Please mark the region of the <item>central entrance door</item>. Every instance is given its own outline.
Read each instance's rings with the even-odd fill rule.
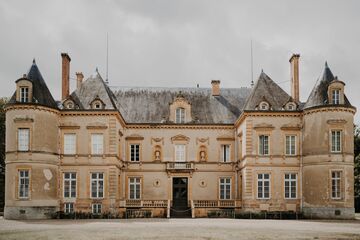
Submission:
[[[173,178],[173,202],[171,214],[171,217],[191,217],[191,208],[188,207],[188,178],[184,177],[175,177],[177,178]]]

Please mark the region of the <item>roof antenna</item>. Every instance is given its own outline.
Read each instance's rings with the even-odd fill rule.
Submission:
[[[255,86],[254,85],[253,76],[253,49],[252,38],[251,41],[251,87]]]
[[[109,49],[108,44],[108,32],[107,35],[107,42],[106,57],[106,82],[105,80],[106,84],[109,84],[108,75],[108,47]]]

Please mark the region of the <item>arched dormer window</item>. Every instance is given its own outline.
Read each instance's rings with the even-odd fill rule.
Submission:
[[[75,107],[75,105],[73,101],[69,99],[67,100],[63,103],[63,105],[65,109],[74,109]]]
[[[176,121],[174,122],[179,123],[184,123],[185,121],[185,109],[180,107],[179,107],[177,108],[176,109]]]
[[[100,109],[105,109],[105,105],[103,101],[97,96],[94,100],[90,103],[91,109],[99,110]]]
[[[259,106],[259,110],[266,111],[264,110],[269,110],[269,104],[266,102],[264,101],[260,103]]]
[[[296,110],[296,104],[293,102],[288,102],[285,106],[285,110],[292,111]]]

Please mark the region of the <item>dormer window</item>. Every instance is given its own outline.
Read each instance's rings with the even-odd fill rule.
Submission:
[[[71,102],[69,102],[66,107],[68,109],[73,109],[74,107],[73,103]]]
[[[176,123],[184,123],[185,121],[185,110],[184,108],[180,108],[180,107],[176,109]]]
[[[25,103],[29,102],[29,88],[27,87],[20,87],[20,102]]]
[[[269,110],[269,104],[266,102],[261,102],[259,106],[259,109],[262,110]]]
[[[92,109],[96,109],[96,110],[100,109],[104,109],[105,107],[105,105],[103,101],[97,96],[91,103],[91,105],[90,103]]]
[[[100,109],[101,108],[101,104],[100,103],[96,103],[95,105],[94,103],[94,108],[96,109]]]
[[[292,102],[288,102],[285,106],[285,110],[292,111],[296,110],[296,104]]]
[[[340,104],[340,91],[339,89],[336,89],[332,90],[332,104]]]

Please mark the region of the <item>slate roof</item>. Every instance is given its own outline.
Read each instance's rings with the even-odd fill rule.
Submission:
[[[262,71],[249,96],[243,109],[249,111],[256,110],[257,106],[263,101],[269,102],[271,108],[276,111],[278,110],[282,110],[285,104],[292,100],[292,98],[279,86],[267,75]]]
[[[322,106],[329,105],[329,97],[327,93],[328,89],[328,87],[330,84],[335,78],[327,63],[328,62],[325,62],[325,66],[323,71],[321,75],[318,79],[314,87],[311,92],[309,97],[304,106],[304,109],[318,106]],[[346,96],[344,96],[344,105],[348,107],[352,107]]]
[[[56,102],[50,92],[46,84],[34,59],[31,67],[25,78],[31,81],[33,85],[33,98],[31,103],[34,104],[38,104],[52,108],[58,109],[58,106]],[[17,103],[16,100],[16,91],[11,98],[8,104],[13,104]]]

